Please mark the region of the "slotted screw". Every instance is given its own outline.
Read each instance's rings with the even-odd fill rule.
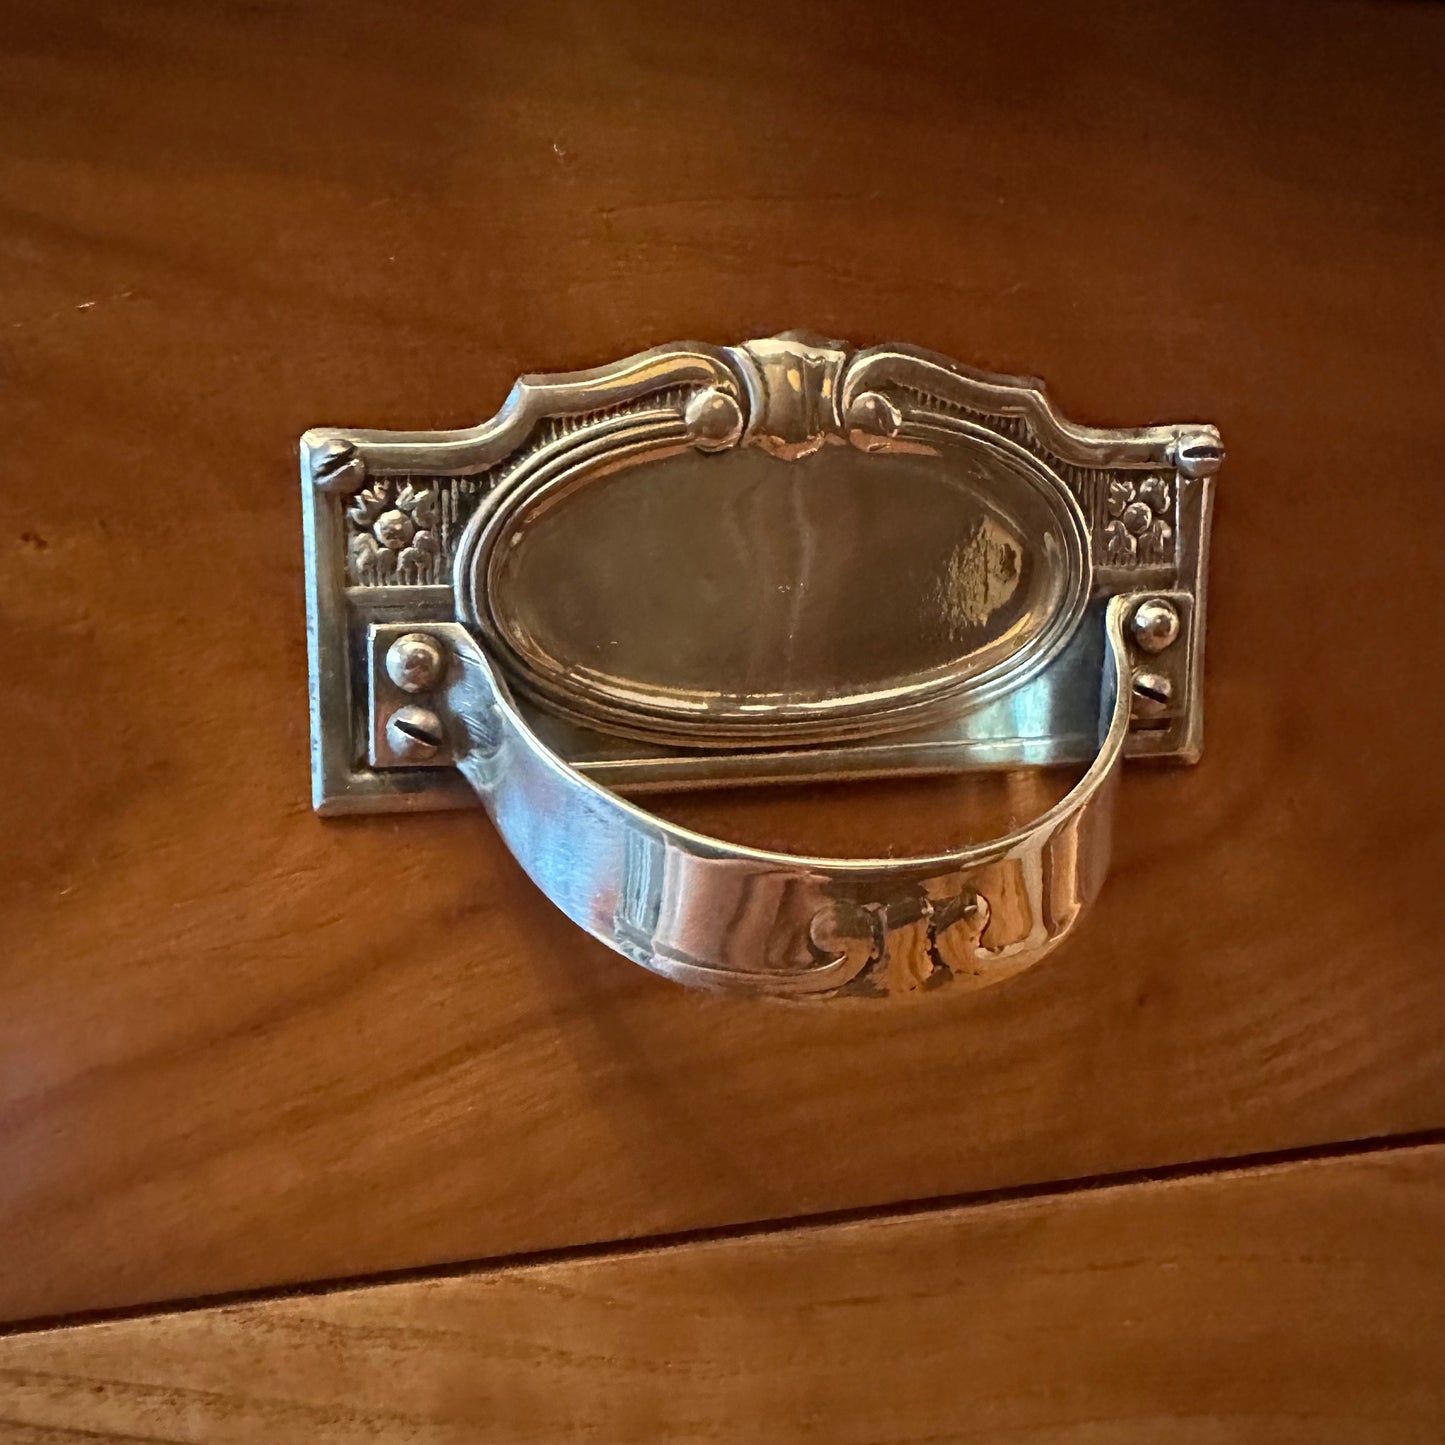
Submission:
[[[409,704],[393,713],[386,723],[386,736],[389,747],[395,756],[403,761],[414,762],[424,761],[434,756],[445,743],[445,733],[438,715],[429,709]]]
[[[1133,683],[1133,715],[1139,718],[1156,718],[1164,714],[1172,701],[1173,685],[1166,676],[1154,672],[1141,672],[1135,676]]]

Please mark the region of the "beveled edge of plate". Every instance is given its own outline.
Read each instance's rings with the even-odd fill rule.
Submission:
[[[1037,675],[1067,645],[1089,599],[1092,574],[1090,543],[1081,507],[1056,473],[1017,443],[961,418],[912,414],[905,406],[892,436],[882,438],[854,431],[851,444],[865,457],[930,454],[943,478],[961,449],[986,449],[1002,459],[1015,486],[1042,504],[1048,523],[1025,540],[1042,563],[1046,538],[1056,538],[1063,555],[1051,563],[1062,571],[1051,607],[1022,640],[961,650],[949,667],[903,682],[843,695],[775,702],[758,699],[733,706],[686,706],[664,689],[607,687],[523,647],[496,587],[496,571],[530,510],[555,495],[615,474],[622,467],[650,460],[660,468],[686,444],[666,415],[633,421],[605,438],[578,438],[574,447],[522,465],[480,505],[459,545],[456,572],[459,616],[480,636],[519,691],[559,715],[622,736],[667,746],[736,749],[799,746],[881,736],[987,704]],[[1025,508],[1009,509],[1002,494],[994,499],[1001,514],[1022,528]],[[817,448],[784,453],[789,459],[816,454]],[[827,441],[847,444],[840,434]]]

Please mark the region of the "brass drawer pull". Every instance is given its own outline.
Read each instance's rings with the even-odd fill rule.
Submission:
[[[731,348],[665,346],[596,371],[522,379],[495,420],[470,430],[434,433],[308,431],[302,445],[307,517],[315,802],[321,813],[448,806],[479,797],[522,866],[568,917],[630,959],[680,982],[786,997],[873,996],[1004,978],[1038,959],[1072,929],[1107,871],[1110,804],[1124,754],[1194,760],[1200,747],[1204,577],[1212,476],[1224,454],[1211,426],[1104,431],[1070,425],[1055,413],[1038,383],[977,373],[908,347],[861,350],[793,334]],[[1089,761],[1081,780],[1053,809],[1007,836],[925,858],[827,859],[772,853],[698,835],[619,795],[658,788]],[[989,901],[1008,893],[1007,920]]]

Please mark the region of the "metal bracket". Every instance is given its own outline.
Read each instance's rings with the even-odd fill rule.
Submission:
[[[406,433],[313,429],[302,440],[311,677],[313,798],[320,813],[476,806],[478,795],[456,771],[447,738],[426,742],[435,699],[399,684],[387,663],[399,641],[434,624],[461,622],[505,653],[512,647],[489,611],[486,524],[564,476],[594,474],[637,457],[756,451],[781,461],[822,466],[851,455],[893,457],[967,442],[1054,484],[1068,517],[1078,516],[1084,588],[1071,632],[1036,653],[1037,673],[987,660],[980,675],[946,679],[936,695],[896,688],[860,736],[855,715],[814,736],[785,731],[801,725],[780,707],[754,731],[711,747],[668,713],[669,701],[577,697],[523,660],[513,677],[519,709],[539,738],[581,773],[620,791],[930,772],[1083,760],[1098,746],[1081,679],[1098,679],[1103,605],[1118,593],[1139,597],[1126,633],[1134,695],[1134,720],[1123,749],[1127,755],[1193,762],[1201,746],[1205,573],[1213,474],[1224,455],[1215,429],[1201,424],[1100,431],[1064,421],[1036,381],[974,371],[912,347],[888,346],[859,351],[809,335],[793,334],[729,348],[678,343],[587,372],[522,378],[494,420],[463,431]]]

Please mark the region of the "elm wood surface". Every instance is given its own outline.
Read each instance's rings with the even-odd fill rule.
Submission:
[[[1445,1148],[1439,1145],[1043,1197],[234,1306],[0,1339],[0,1434],[11,1445],[122,1439],[212,1445],[459,1445],[463,1442],[645,1441],[650,1442],[1016,1442],[1020,1445],[1216,1445],[1228,1441],[1408,1445],[1445,1439],[1445,1253],[1438,1226],[1445,1207]]]
[[[4,372],[0,536],[10,764],[0,802],[0,1316],[11,1319],[1084,1175],[1445,1125],[1440,616],[1445,417],[1440,408],[1445,9],[1381,4],[829,7],[827,24],[798,7],[184,4],[11,0],[0,50],[0,363]],[[1211,609],[1206,759],[1195,772],[1128,770],[1112,877],[1083,934],[1053,962],[993,992],[894,1008],[770,1009],[686,995],[589,943],[529,888],[480,815],[320,822],[309,813],[296,436],[309,424],[462,425],[492,412],[519,370],[594,364],[678,336],[729,341],[798,324],[863,341],[902,337],[995,369],[1045,374],[1066,413],[1102,425],[1197,416],[1220,423],[1232,455],[1221,482]],[[735,803],[738,828],[776,828],[756,795]],[[846,804],[821,801],[819,835],[848,831]]]

